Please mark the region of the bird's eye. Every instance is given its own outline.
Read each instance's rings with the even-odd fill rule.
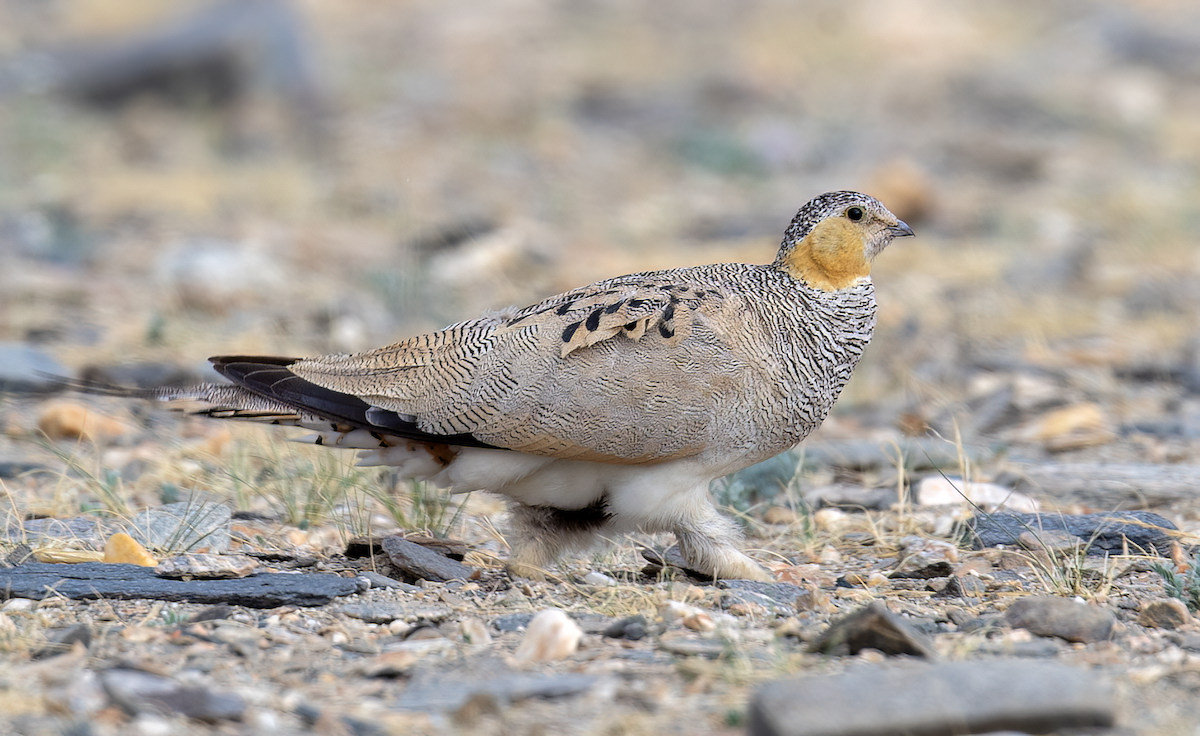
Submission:
[[[845,215],[852,221],[859,221],[864,217],[864,212],[862,208],[855,206],[847,209]]]

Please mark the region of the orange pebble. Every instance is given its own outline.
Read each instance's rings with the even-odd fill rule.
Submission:
[[[157,567],[158,561],[143,546],[129,535],[123,532],[112,535],[106,542],[103,561],[107,563],[126,563],[149,567]]]
[[[48,405],[38,418],[38,428],[47,436],[53,439],[69,439],[93,442],[99,439],[111,438],[125,433],[129,430],[124,424],[80,404],[61,402]]]

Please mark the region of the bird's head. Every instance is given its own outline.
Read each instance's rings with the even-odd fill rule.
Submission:
[[[913,235],[913,230],[873,197],[853,191],[834,191],[817,196],[799,210],[786,232],[774,266],[816,289],[834,291],[850,287],[869,277],[871,261],[896,237]]]

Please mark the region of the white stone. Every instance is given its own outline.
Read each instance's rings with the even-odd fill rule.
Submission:
[[[839,564],[844,560],[841,552],[831,545],[827,545],[819,552],[818,561],[823,564]]]
[[[596,571],[591,571],[583,576],[582,580],[585,584],[600,586],[613,586],[617,585],[617,581],[612,577]]]
[[[964,482],[961,478],[932,475],[922,479],[917,486],[917,501],[922,506],[964,505],[972,504],[979,506],[990,512],[1001,509],[1021,513],[1036,513],[1041,508],[1037,501],[1017,491],[994,484],[975,482]]]
[[[37,603],[35,600],[23,598],[12,598],[0,606],[0,610],[7,613],[31,611]]]
[[[408,632],[412,628],[411,625],[404,621],[397,619],[392,621],[387,625],[387,629],[390,634],[397,636],[402,636]]]
[[[564,659],[577,651],[583,632],[575,622],[561,609],[548,609],[540,612],[530,621],[525,636],[515,652],[515,658],[519,661],[550,661]]]
[[[669,600],[660,606],[659,610],[659,614],[663,621],[669,623],[689,617],[701,612],[699,608],[679,601]]]
[[[130,731],[141,736],[169,736],[175,732],[175,724],[159,715],[148,713],[141,713],[136,716],[129,725]]]
[[[477,618],[466,618],[460,622],[463,639],[474,646],[484,647],[492,645],[492,637],[485,623],[481,620]]]
[[[848,526],[849,522],[847,514],[839,509],[831,508],[822,508],[812,514],[813,521],[817,528],[831,533],[836,534],[842,531]]]

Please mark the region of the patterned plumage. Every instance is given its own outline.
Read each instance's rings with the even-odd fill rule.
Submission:
[[[458,491],[488,490],[509,496],[512,519],[510,570],[534,576],[566,550],[585,548],[599,536],[636,530],[674,532],[691,567],[717,577],[770,579],[765,571],[736,549],[733,525],[715,512],[706,492],[711,481],[795,446],[825,418],[870,339],[875,325],[875,302],[868,264],[893,238],[913,232],[873,198],[854,192],[831,192],[813,199],[795,215],[772,265],[721,264],[621,276],[557,295],[524,309],[499,311],[365,353],[308,358],[218,357],[214,367],[233,383],[157,392],[157,399],[198,399],[211,405],[202,414],[306,427],[317,432],[309,439],[327,446],[360,449],[363,463],[399,466],[403,474]]]

